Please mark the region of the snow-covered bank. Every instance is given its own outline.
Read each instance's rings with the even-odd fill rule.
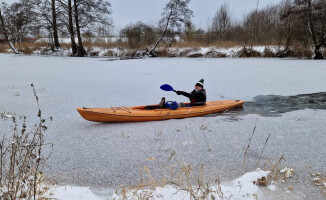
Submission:
[[[268,46],[253,46],[252,48],[243,46],[236,46],[227,48],[217,47],[181,47],[157,48],[154,53],[159,57],[177,57],[200,58],[221,58],[228,57],[232,58],[241,57],[286,57],[307,58],[309,59],[313,57],[313,48],[307,48],[305,49],[297,47],[286,50],[281,46]],[[90,47],[85,47],[87,54],[91,57],[118,57],[123,59],[126,58],[138,58],[147,56],[147,51],[140,49],[129,49],[114,47],[107,48],[104,46],[100,47],[95,45]],[[43,46],[35,46],[34,47],[32,43],[29,47],[19,48],[20,52],[25,54],[42,55],[65,56],[71,56],[71,50],[65,47],[58,49],[54,51],[51,48]],[[2,53],[11,53],[11,49],[7,49]]]
[[[208,192],[210,193],[204,194],[203,191],[194,190],[192,194],[182,188],[174,187],[170,185],[166,185],[165,187],[157,187],[153,190],[145,189],[133,190],[126,192],[127,199],[132,200],[140,199],[140,197],[150,196],[155,200],[174,200],[191,199],[193,195],[197,195],[200,197],[206,197],[203,199],[211,199],[222,200],[226,199],[231,200],[254,200],[258,198],[263,198],[264,194],[259,193],[259,181],[266,180],[269,173],[269,171],[264,171],[260,169],[255,170],[257,171],[249,172],[229,183],[209,187]],[[122,200],[123,198],[122,194],[114,194],[110,197],[101,197],[96,195],[92,192],[90,188],[86,187],[62,186],[58,187],[55,187],[47,192],[45,195],[46,197],[53,198],[60,200],[78,200],[82,199],[89,200],[101,200],[103,199]]]

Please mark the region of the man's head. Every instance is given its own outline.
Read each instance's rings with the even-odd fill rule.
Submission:
[[[196,91],[202,90],[204,87],[204,79],[202,79],[196,83],[195,88]]]

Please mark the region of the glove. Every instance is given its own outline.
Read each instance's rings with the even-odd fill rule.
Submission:
[[[177,95],[181,95],[181,91],[175,91]]]

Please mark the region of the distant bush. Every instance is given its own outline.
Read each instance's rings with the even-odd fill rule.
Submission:
[[[251,48],[247,48],[246,46],[243,46],[243,48],[237,52],[237,57],[242,57],[240,58],[247,57],[260,57],[263,55],[260,52],[255,50]]]
[[[33,48],[27,46],[22,48],[21,47],[17,49],[19,50],[17,51],[24,53],[22,54],[27,54],[28,55],[33,54]]]
[[[121,35],[127,37],[127,41],[129,48],[133,49],[137,49],[144,48],[154,43],[156,38],[156,35],[153,27],[144,23],[139,21],[135,24],[132,24],[127,26],[123,29],[120,32]]]
[[[6,45],[2,44],[0,44],[0,53],[5,53],[7,49]]]
[[[266,47],[265,48],[263,53],[263,57],[267,57],[268,58],[277,56],[275,54],[270,48]]]
[[[168,52],[167,48],[159,48],[155,50],[154,53],[159,57],[168,57]]]
[[[99,56],[100,52],[99,50],[95,49],[90,49],[89,51],[88,49],[88,53],[91,57],[95,57]]]
[[[223,58],[228,56],[224,53],[218,52],[219,51],[215,51],[211,50],[213,51],[207,51],[209,52],[205,53],[204,57],[207,58]]]
[[[197,48],[192,49],[194,48],[184,48],[186,49],[182,49],[179,54],[178,56],[181,57],[186,57],[188,54],[197,49]]]
[[[118,55],[115,51],[111,50],[107,50],[103,55],[103,56],[112,57],[117,57]]]
[[[203,54],[201,53],[195,52],[193,53],[189,53],[187,56],[187,57],[192,58],[199,58],[203,57]]]
[[[312,49],[306,48],[299,46],[294,46],[293,48],[286,50],[280,50],[276,53],[276,57],[280,57],[282,58],[287,57],[300,58],[304,58],[311,59],[313,57],[313,53]]]

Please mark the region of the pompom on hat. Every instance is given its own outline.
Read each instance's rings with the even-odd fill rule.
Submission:
[[[196,83],[196,86],[200,86],[200,87],[204,88],[204,79],[202,79]]]

